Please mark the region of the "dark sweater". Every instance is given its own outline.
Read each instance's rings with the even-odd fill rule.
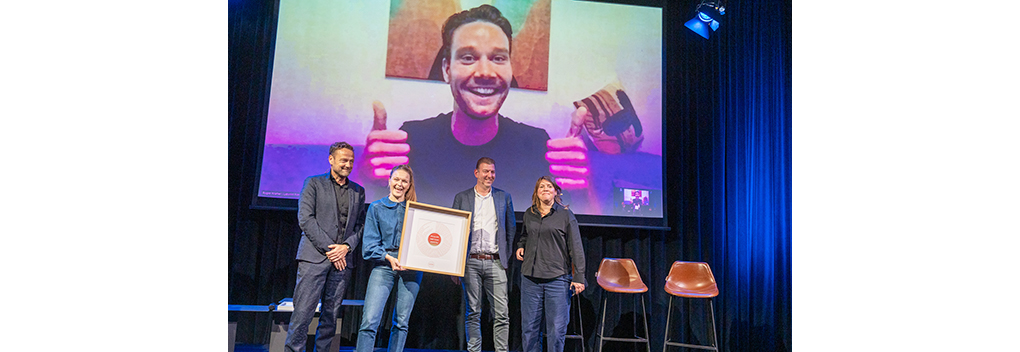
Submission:
[[[416,193],[419,202],[445,206],[451,203],[458,192],[478,182],[473,173],[478,158],[487,157],[494,159],[496,170],[496,185],[518,199],[530,199],[536,182],[540,176],[549,174],[549,165],[545,158],[546,146],[549,135],[542,129],[519,123],[500,115],[498,134],[486,144],[475,146],[466,146],[457,141],[451,132],[451,112],[427,119],[405,122],[400,128],[408,133],[409,155],[409,165],[414,172]]]

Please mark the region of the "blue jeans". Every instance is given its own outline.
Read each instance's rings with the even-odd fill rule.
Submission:
[[[496,352],[504,352],[508,350],[509,321],[507,302],[507,274],[499,259],[491,259],[485,260],[473,258],[467,258],[463,282],[463,286],[467,297],[466,322],[468,338],[468,352],[480,352],[482,344],[481,329],[481,314],[483,294],[489,298],[492,311],[493,321],[494,348]]]
[[[372,270],[368,281],[363,310],[363,314],[356,346],[356,352],[369,352],[374,350],[377,331],[380,325],[383,312],[395,283],[397,298],[393,312],[392,325],[388,348],[392,352],[399,352],[403,350],[408,330],[408,323],[415,299],[419,291],[422,276],[421,272],[408,270],[400,272],[392,270],[388,262],[384,261],[377,264]],[[397,256],[394,252],[391,256]]]
[[[563,351],[569,318],[571,293],[570,286],[572,276],[568,274],[552,279],[540,279],[521,275],[521,286],[522,342],[524,352],[541,352],[542,341],[541,324],[544,315],[546,323],[546,351],[553,352],[559,352]]]

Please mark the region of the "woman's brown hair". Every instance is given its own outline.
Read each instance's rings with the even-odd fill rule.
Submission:
[[[541,215],[538,211],[541,200],[539,198],[537,193],[540,185],[542,181],[546,181],[552,184],[555,190],[556,194],[554,197],[554,202],[562,206],[567,207],[562,202],[561,196],[562,188],[555,182],[551,176],[541,176],[536,182],[532,197],[532,207],[528,209],[530,210],[535,214]]]

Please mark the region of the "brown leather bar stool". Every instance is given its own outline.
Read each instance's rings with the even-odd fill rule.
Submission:
[[[647,314],[643,293],[647,292],[647,287],[643,282],[633,260],[626,258],[604,258],[596,274],[597,282],[606,292],[603,296],[600,329],[597,335],[599,340],[598,351],[601,351],[605,340],[615,341],[642,342],[646,344],[646,350],[650,352],[650,344],[648,338]],[[632,338],[604,337],[605,313],[607,298],[609,292],[622,294],[640,294],[646,337],[638,337]]]
[[[693,262],[675,261],[666,279],[664,290],[671,295],[668,310],[663,349],[665,352],[668,346],[674,346],[718,351],[718,346],[714,315],[714,308],[712,304],[712,298],[717,296],[719,292],[714,277],[708,264],[703,262]],[[669,326],[673,296],[687,298],[707,298],[710,306],[713,338],[713,345],[696,345],[669,341]]]

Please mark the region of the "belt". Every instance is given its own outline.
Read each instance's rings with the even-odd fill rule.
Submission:
[[[469,257],[472,258],[483,260],[498,260],[499,258],[498,252],[493,254],[470,254]]]

